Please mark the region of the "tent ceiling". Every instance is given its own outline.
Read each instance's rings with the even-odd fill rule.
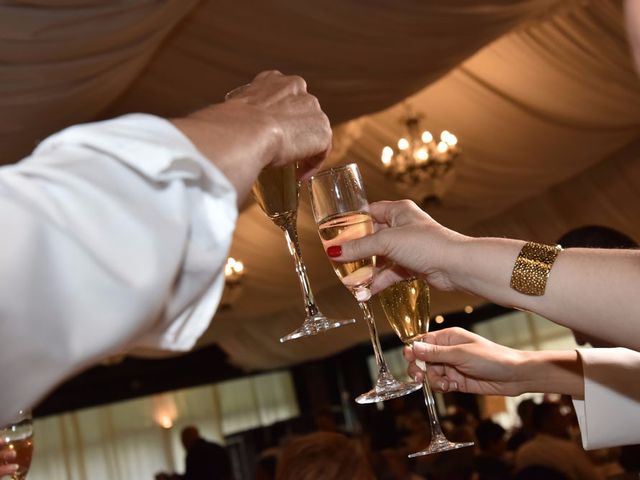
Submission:
[[[633,71],[619,1],[495,0],[306,1],[276,0],[247,4],[231,0],[115,1],[98,0],[0,1],[0,132],[3,146],[1,160],[8,164],[26,154],[37,140],[67,124],[136,110],[174,116],[220,99],[233,86],[247,82],[259,70],[270,68],[303,75],[336,125],[336,146],[328,164],[355,161],[361,166],[371,201],[402,197],[382,172],[378,159],[382,146],[393,143],[402,132],[399,120],[406,110],[398,102],[406,98],[414,110],[428,114],[427,123],[432,130],[450,129],[457,134],[463,151],[455,183],[441,204],[428,212],[446,225],[475,235],[505,235],[551,242],[570,228],[589,223],[606,224],[640,239],[637,208],[640,198],[640,82]],[[252,205],[241,214],[231,254],[244,261],[248,269],[242,298],[231,310],[219,313],[201,342],[220,344],[238,364],[248,368],[267,368],[322,357],[367,338],[363,324],[282,346],[276,340],[301,322],[301,300],[292,265],[281,233]],[[357,316],[355,305],[336,279],[325,258],[309,210],[306,193],[302,191],[299,227],[303,251],[318,302],[325,313],[337,316]],[[460,294],[434,292],[434,310],[445,312],[480,301]]]

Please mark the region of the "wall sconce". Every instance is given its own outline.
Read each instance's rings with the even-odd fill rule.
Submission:
[[[243,262],[232,257],[229,257],[225,265],[225,285],[222,297],[220,303],[220,308],[224,310],[226,309],[230,309],[240,296],[242,289],[242,279],[246,272]]]

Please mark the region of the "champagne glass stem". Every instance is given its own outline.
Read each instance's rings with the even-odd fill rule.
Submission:
[[[425,398],[425,403],[428,411],[431,435],[432,442],[439,437],[444,437],[441,427],[436,409],[436,404],[427,378],[426,365],[425,367],[424,376],[422,384],[423,393]]]
[[[361,309],[366,320],[373,347],[376,362],[378,369],[378,376],[381,377],[388,375],[388,368],[385,360],[383,356],[376,325],[374,317],[371,310],[370,300],[365,302],[358,302],[358,304]]]
[[[318,314],[319,310],[316,305],[305,266],[302,260],[296,225],[297,214],[290,215],[281,227],[285,234],[290,253],[294,260],[296,273],[299,281],[305,304],[305,309],[308,317],[313,317]]]

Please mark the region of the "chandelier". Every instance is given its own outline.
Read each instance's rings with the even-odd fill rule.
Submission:
[[[441,195],[451,186],[454,170],[454,160],[459,155],[458,140],[456,136],[447,130],[443,130],[437,140],[430,131],[421,129],[420,115],[411,115],[402,121],[406,129],[406,136],[398,140],[396,149],[386,145],[382,150],[381,159],[387,175],[394,180],[402,190],[420,203],[439,202]]]
[[[229,309],[239,299],[242,289],[242,279],[245,273],[244,265],[241,260],[237,260],[232,257],[228,257],[227,261],[224,268],[225,280],[225,284],[220,304],[220,309]]]

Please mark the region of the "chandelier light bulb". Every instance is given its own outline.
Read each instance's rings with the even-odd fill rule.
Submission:
[[[422,142],[427,143],[431,143],[429,142],[433,141],[433,136],[431,133],[431,132],[425,130],[425,131],[422,132],[421,138]]]
[[[235,273],[242,273],[244,269],[244,266],[242,262],[240,261],[236,261],[232,268]]]
[[[385,146],[382,151],[381,160],[385,167],[390,165],[394,155],[394,153],[393,149],[389,146]]]
[[[438,143],[437,147],[437,151],[440,153],[446,153],[449,148],[449,145],[443,141],[442,141]]]
[[[409,147],[410,146],[408,140],[404,138],[400,138],[397,145],[400,150],[407,150]]]
[[[417,150],[416,151],[414,155],[415,159],[420,162],[423,162],[429,159],[429,154],[427,148],[423,146]]]
[[[450,132],[446,130],[444,130],[441,134],[441,140],[450,146],[454,146],[458,143],[456,142],[458,141],[456,136]]]
[[[231,258],[229,258],[225,266],[225,277],[228,277],[232,275],[233,273],[233,266],[230,262],[230,260],[234,260]]]

